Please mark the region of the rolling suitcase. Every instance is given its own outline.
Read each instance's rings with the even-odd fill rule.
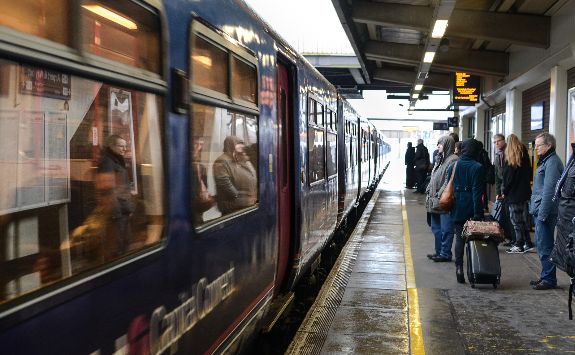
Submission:
[[[503,234],[498,222],[492,221],[470,221],[465,222],[463,234],[467,242],[467,274],[470,284],[474,288],[476,284],[492,284],[495,289],[500,284],[501,270],[498,247],[499,242],[503,241]]]
[[[495,289],[500,284],[501,270],[498,247],[497,249],[497,243],[489,239],[476,239],[467,241],[467,276],[472,288],[474,288],[476,284],[492,284]]]

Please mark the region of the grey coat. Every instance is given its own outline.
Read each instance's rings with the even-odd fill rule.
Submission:
[[[455,142],[451,136],[444,136],[440,138],[438,143],[443,145],[443,154],[442,158],[437,160],[432,172],[430,182],[427,187],[426,192],[426,207],[428,212],[433,213],[440,214],[449,213],[438,208],[439,200],[444,189],[447,184],[446,177],[447,169],[452,162],[458,160],[458,156],[454,154]]]
[[[557,205],[552,201],[555,187],[564,169],[563,163],[554,151],[548,155],[539,160],[534,178],[530,203],[530,212],[532,215],[540,220],[544,221],[550,216],[557,216]]]

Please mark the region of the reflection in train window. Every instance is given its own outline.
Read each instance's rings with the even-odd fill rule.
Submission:
[[[258,181],[257,170],[258,162],[257,121],[256,116],[245,114],[222,108],[198,104],[193,104],[192,141],[192,189],[193,219],[196,226],[219,218],[223,216],[255,206],[258,200]]]
[[[255,67],[239,59],[235,55],[232,58],[232,97],[253,103],[256,103],[257,77]]]
[[[95,55],[138,68],[142,68],[159,74],[161,69],[160,46],[160,25],[158,15],[132,2],[127,1],[95,0],[87,0],[81,3],[82,15],[82,23],[83,45],[85,50]],[[67,18],[63,22],[70,22]]]
[[[46,68],[3,61],[2,75],[8,75],[9,87],[7,95],[0,98],[0,258],[0,302],[6,301],[54,282],[105,264],[158,243],[162,237],[164,211],[163,206],[162,148],[159,134],[164,102],[157,95],[92,80]],[[37,79],[43,77],[43,84],[55,90],[48,92],[38,91]]]
[[[308,127],[308,148],[309,170],[309,182],[312,183],[319,181],[325,178],[325,163],[324,140],[324,130],[312,127]]]
[[[70,19],[72,4],[72,0],[53,0],[49,1],[1,1],[0,25],[8,27],[12,29],[62,44],[70,46],[72,40],[71,36],[72,32],[69,27],[71,23]]]
[[[205,88],[227,95],[228,91],[228,53],[224,50],[199,36],[193,36],[193,45],[194,51],[191,56],[192,66],[192,76],[193,84]]]
[[[337,135],[333,133],[327,133],[327,160],[326,158],[327,166],[327,172],[328,176],[332,176],[337,174]]]

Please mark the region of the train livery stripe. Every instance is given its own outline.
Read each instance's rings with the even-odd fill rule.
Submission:
[[[411,248],[409,224],[407,215],[405,197],[402,192],[402,210],[404,237],[404,255],[406,271],[406,276],[409,317],[410,344],[411,354],[418,355],[425,355],[424,342],[419,307],[418,294],[416,286],[413,262],[411,252]]]
[[[242,312],[218,338],[204,354],[210,354],[217,352],[225,351],[224,348],[230,346],[234,341],[236,337],[242,334],[242,330],[251,322],[260,310],[264,309],[271,300],[273,295],[273,282],[264,287],[264,289]],[[231,337],[232,333],[235,333],[235,336]]]

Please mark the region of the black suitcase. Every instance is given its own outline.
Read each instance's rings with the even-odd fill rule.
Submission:
[[[471,240],[467,242],[467,274],[471,287],[475,288],[475,284],[492,284],[495,289],[500,284],[501,270],[499,255],[499,252],[497,247],[497,243],[491,240]]]

